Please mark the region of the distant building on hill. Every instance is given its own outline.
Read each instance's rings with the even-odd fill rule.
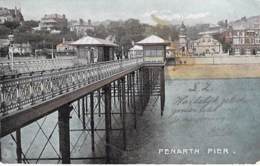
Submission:
[[[62,31],[66,29],[67,29],[68,25],[68,22],[65,15],[63,14],[64,15],[56,14],[48,14],[50,15],[45,14],[43,18],[41,19],[38,29],[41,30],[53,31],[57,32],[58,31]]]
[[[24,20],[23,16],[21,12],[21,9],[17,9],[16,7],[13,9],[11,9],[0,7],[0,24],[4,24],[6,22],[17,22],[22,23]]]
[[[86,22],[82,19],[77,20],[79,21],[75,20],[73,20],[69,22],[69,27],[70,31],[76,32],[77,36],[83,36],[88,35],[88,32],[93,32],[94,30],[94,26],[92,24],[91,20],[88,20],[88,22]]]

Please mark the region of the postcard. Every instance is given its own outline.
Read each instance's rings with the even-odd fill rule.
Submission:
[[[260,0],[254,0],[136,0],[79,0],[75,1],[63,0],[0,0],[0,161],[4,164],[175,164],[257,164],[260,160],[260,51]]]

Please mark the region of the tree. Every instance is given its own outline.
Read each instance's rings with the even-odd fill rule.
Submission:
[[[226,41],[224,36],[222,34],[219,34],[212,36],[215,37],[213,38],[219,41],[222,45],[223,51],[226,53],[231,49],[232,45],[232,44]]]
[[[95,37],[104,38],[106,38],[108,36],[107,29],[104,25],[100,24],[96,26],[93,33]]]
[[[4,24],[6,27],[12,30],[16,29],[20,24],[19,22],[14,22],[6,21]]]
[[[221,27],[225,27],[225,23],[222,19],[220,22],[219,20],[217,24]]]
[[[30,20],[31,21],[26,21],[21,24],[21,25],[17,27],[17,30],[20,32],[28,32],[32,31],[32,28],[36,27],[40,24],[39,23],[38,21]]]
[[[6,38],[11,32],[11,29],[7,27],[4,25],[0,25],[0,37]]]

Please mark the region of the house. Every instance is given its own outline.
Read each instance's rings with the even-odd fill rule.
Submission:
[[[6,22],[18,22],[20,23],[24,21],[23,14],[22,16],[21,9],[17,9],[16,7],[13,9],[9,9],[1,7],[0,8],[0,24],[4,24]]]
[[[199,56],[207,56],[217,54],[221,54],[222,52],[222,45],[218,40],[214,39],[211,35],[207,34],[203,34],[198,40],[193,41],[192,45],[193,49],[193,54]]]
[[[35,28],[35,29],[46,30],[51,32],[52,30],[52,32],[61,31],[67,28],[68,24],[66,17],[64,14],[62,15],[56,13],[54,14],[48,14],[50,15],[45,14],[43,18],[40,21],[39,28]]]
[[[243,17],[241,19],[231,22],[228,29],[226,31],[224,35],[225,37],[225,41],[226,43],[230,43],[231,47],[231,54],[234,55],[259,55],[260,53],[260,16],[254,16],[249,18]]]
[[[6,57],[8,54],[8,47],[10,43],[10,40],[8,39],[0,39],[0,56],[2,57]]]
[[[56,50],[57,54],[62,55],[67,55],[69,54],[72,55],[70,54],[74,55],[76,51],[76,47],[71,45],[71,43],[74,41],[67,41],[64,39],[62,40],[64,41],[56,46]]]
[[[231,38],[232,42],[232,49],[234,54],[237,55],[253,55],[260,54],[260,25],[259,20],[260,22],[260,17],[252,17],[250,20],[244,17],[239,21],[237,21],[232,24],[232,26],[229,31],[229,38]]]
[[[83,36],[88,35],[88,32],[92,32],[94,31],[94,27],[91,22],[91,20],[88,20],[88,22],[86,22],[82,19],[80,19],[77,21],[74,20],[70,21],[69,26],[70,31],[75,32],[76,32],[77,36]]]
[[[128,56],[129,58],[142,57],[143,55],[143,46],[135,45],[134,47],[130,48],[128,52]]]

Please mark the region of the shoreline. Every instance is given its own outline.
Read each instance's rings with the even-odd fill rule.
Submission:
[[[224,64],[226,65],[187,65],[167,66],[166,69],[166,79],[171,80],[190,80],[199,79],[203,80],[210,79],[256,79],[260,78],[260,64],[242,64],[228,65]]]

